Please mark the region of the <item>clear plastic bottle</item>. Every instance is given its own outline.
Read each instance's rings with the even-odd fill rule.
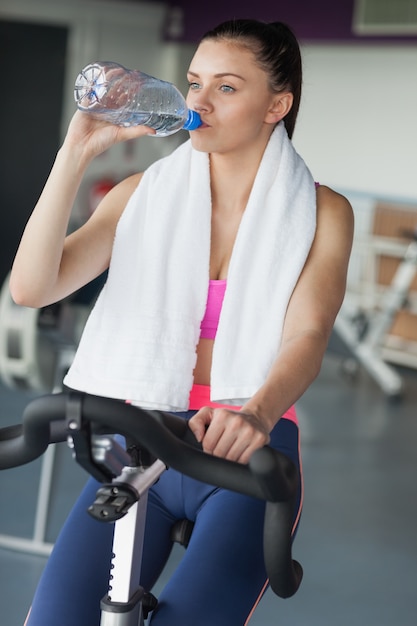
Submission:
[[[74,97],[79,109],[111,123],[122,126],[146,125],[156,130],[156,136],[167,136],[176,132],[181,129],[193,130],[201,125],[201,120],[198,113],[188,109],[184,98],[178,89],[172,84],[148,75],[138,70],[130,70],[115,62],[96,62],[88,65],[81,71],[75,82]]]

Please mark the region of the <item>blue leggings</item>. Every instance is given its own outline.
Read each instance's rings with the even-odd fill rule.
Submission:
[[[195,522],[191,541],[179,565],[158,599],[158,607],[149,618],[152,626],[243,626],[267,587],[267,579],[263,558],[263,521],[265,504],[259,500],[203,484],[169,469],[151,489],[148,502],[141,584],[150,591],[162,571],[172,549],[170,534],[173,523],[177,520],[186,518]],[[85,512],[94,499],[99,483],[90,479],[66,521],[44,570],[34,598],[27,626],[100,626],[100,600],[107,593],[113,530],[112,524],[97,522]],[[271,444],[292,459],[301,472],[298,431],[296,424],[286,419],[281,419],[271,434]],[[299,520],[302,498],[302,479],[294,517],[295,527]]]

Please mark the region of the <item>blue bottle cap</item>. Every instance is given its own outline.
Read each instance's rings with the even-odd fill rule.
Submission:
[[[183,128],[186,130],[194,130],[201,126],[202,122],[200,116],[197,112],[192,110],[188,110],[188,114],[186,122],[184,124]]]

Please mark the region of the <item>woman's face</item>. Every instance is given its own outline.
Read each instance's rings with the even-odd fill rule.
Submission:
[[[188,73],[189,89],[187,97],[187,105],[200,113],[203,123],[199,129],[191,132],[191,140],[194,148],[201,151],[224,153],[242,149],[253,142],[265,142],[270,135],[277,120],[272,118],[269,112],[276,97],[269,89],[267,75],[256,63],[253,53],[237,43],[208,40],[200,44],[191,62]]]

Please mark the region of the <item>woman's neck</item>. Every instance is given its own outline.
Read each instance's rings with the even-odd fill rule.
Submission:
[[[219,154],[219,153],[210,154],[210,172],[212,203],[213,211],[221,209],[222,211],[243,213],[250,195],[265,150],[266,144],[253,147],[246,151],[243,149],[236,153]]]
[[[211,185],[212,207],[213,211],[221,210],[233,213],[237,212],[242,213],[246,206],[258,169],[259,164],[249,163],[245,164],[215,158],[211,160],[210,169]]]

